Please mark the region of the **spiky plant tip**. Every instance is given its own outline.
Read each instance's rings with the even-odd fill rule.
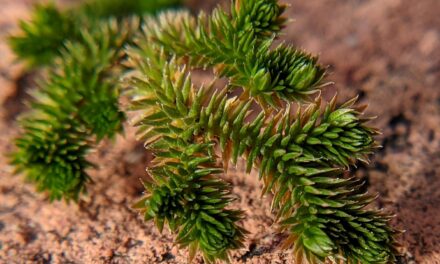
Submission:
[[[246,1],[237,0],[232,6],[231,15],[235,20],[237,28],[242,28],[244,29],[249,26],[254,29],[255,33],[261,37],[272,37],[273,35],[278,33],[284,28],[287,21],[283,14],[287,6],[286,4],[279,4],[277,0],[269,1],[254,0]]]
[[[188,144],[182,139],[159,138],[154,144],[153,151],[156,155],[155,167],[149,170],[153,181],[145,184],[147,195],[133,206],[144,215],[145,220],[153,219],[160,232],[167,223],[171,231],[177,234],[176,242],[181,246],[190,248],[190,261],[195,255],[196,251],[200,251],[206,263],[214,263],[217,259],[227,260],[229,250],[240,248],[246,231],[236,224],[242,217],[242,212],[225,209],[232,200],[229,186],[214,175],[223,171],[213,163],[213,157],[209,154],[212,150],[212,144]],[[168,151],[164,151],[164,146],[168,146]]]
[[[51,201],[63,199],[67,201],[72,200],[77,201],[80,195],[86,191],[85,186],[90,180],[90,176],[86,173],[86,169],[93,166],[84,157],[89,151],[86,135],[77,122],[67,119],[60,119],[54,117],[48,120],[42,119],[24,120],[22,123],[27,134],[16,141],[17,150],[10,155],[11,163],[16,166],[16,173],[22,173],[26,175],[26,179],[36,184],[38,191],[47,193]]]

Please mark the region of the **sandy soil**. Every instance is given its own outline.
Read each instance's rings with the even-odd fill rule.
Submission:
[[[369,113],[378,117],[373,123],[384,131],[378,139],[384,147],[373,157],[371,165],[359,167],[354,173],[367,180],[371,191],[381,193],[377,205],[395,213],[394,226],[407,230],[401,237],[403,256],[399,258],[399,263],[440,263],[440,87],[440,0],[350,0],[344,1],[332,0],[310,1],[290,0],[289,16],[295,19],[285,31],[284,39],[311,52],[321,54],[321,63],[329,65],[329,79],[337,83],[326,90],[329,95],[338,90],[342,100],[360,93],[361,101],[370,103]],[[23,183],[22,176],[11,176],[11,169],[4,155],[0,155],[0,263],[186,263],[186,252],[174,247],[170,233],[159,234],[151,223],[144,224],[140,216],[128,208],[143,192],[138,178],[145,178],[144,168],[148,158],[141,145],[133,140],[133,130],[127,128],[125,137],[120,137],[114,142],[104,142],[90,158],[99,163],[102,168],[90,172],[96,183],[89,187],[89,193],[79,205],[60,202],[50,203],[44,195],[35,193],[32,185]],[[32,0],[0,0],[0,101],[2,105],[0,127],[0,153],[5,154],[12,149],[11,139],[17,135],[18,129],[15,121],[17,114],[24,110],[21,100],[26,97],[26,90],[34,87],[35,73],[25,72],[20,64],[14,63],[14,58],[5,42],[5,37],[16,30],[18,20],[28,18]],[[233,263],[293,263],[290,252],[276,249],[284,235],[275,233],[267,199],[261,199],[255,175],[246,176],[233,171],[226,178],[234,183],[234,192],[239,198],[237,204],[248,214],[243,223],[251,232],[246,248],[233,253]],[[212,8],[212,1],[206,1],[203,8]],[[193,5],[199,1],[191,1]]]

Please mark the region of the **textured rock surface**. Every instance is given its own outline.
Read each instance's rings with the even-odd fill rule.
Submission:
[[[288,26],[284,39],[311,52],[321,54],[321,62],[329,66],[329,79],[337,84],[327,89],[328,96],[338,89],[341,99],[360,94],[361,101],[370,103],[368,113],[379,117],[373,123],[384,131],[379,139],[384,147],[373,157],[371,165],[359,167],[355,173],[368,181],[371,191],[382,194],[376,204],[397,214],[394,225],[407,231],[401,237],[404,255],[399,263],[440,263],[440,86],[440,21],[438,0],[398,0],[340,1],[336,0],[308,1],[290,0],[289,16],[296,20]],[[41,194],[36,194],[32,185],[23,183],[22,176],[11,176],[11,169],[4,155],[0,156],[0,263],[186,263],[186,252],[174,247],[170,233],[159,234],[151,223],[144,224],[140,216],[129,209],[130,204],[140,196],[142,191],[139,179],[145,177],[144,168],[148,158],[143,149],[133,138],[133,130],[127,129],[125,137],[120,137],[114,142],[104,142],[90,160],[99,162],[101,169],[91,172],[95,183],[89,187],[89,194],[80,205],[57,202],[52,204]],[[34,74],[25,73],[21,65],[14,63],[14,58],[5,41],[6,36],[16,30],[18,20],[28,18],[32,0],[0,0],[0,102],[2,106],[0,126],[0,151],[3,155],[12,149],[11,140],[19,131],[15,122],[16,115],[25,109],[21,101],[26,95],[26,91],[34,86]],[[234,192],[239,198],[236,205],[246,211],[248,217],[243,223],[251,232],[246,248],[233,254],[233,263],[293,263],[289,253],[276,249],[283,235],[276,234],[269,208],[269,199],[260,198],[259,187],[254,175],[248,176],[232,171],[226,178],[234,183]],[[203,6],[209,9],[211,1],[207,1]],[[198,1],[190,1],[196,6]]]

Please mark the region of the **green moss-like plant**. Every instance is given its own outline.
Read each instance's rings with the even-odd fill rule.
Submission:
[[[143,213],[145,220],[153,220],[161,232],[166,225],[176,236],[176,243],[189,249],[189,262],[200,251],[206,263],[229,260],[230,252],[243,246],[247,231],[239,224],[245,213],[231,208],[233,200],[230,187],[220,176],[241,158],[246,160],[246,171],[257,170],[264,187],[263,194],[273,193],[272,208],[281,230],[288,234],[283,247],[292,249],[298,263],[391,263],[396,261],[395,231],[388,223],[390,216],[369,206],[375,197],[364,192],[364,182],[350,176],[350,168],[360,161],[366,161],[377,146],[374,137],[378,131],[367,124],[370,118],[363,115],[365,107],[356,105],[356,98],[338,104],[336,96],[328,102],[321,98],[319,91],[324,85],[325,70],[312,55],[285,44],[272,45],[287,21],[282,15],[286,7],[275,0],[233,0],[229,14],[218,7],[211,15],[201,13],[196,17],[185,11],[170,11],[141,19],[137,14],[168,6],[174,6],[177,1],[107,1],[92,1],[71,10],[60,11],[52,6],[37,9],[33,22],[22,24],[24,36],[11,38],[11,45],[20,57],[28,60],[32,66],[50,64],[45,77],[30,104],[31,110],[22,117],[23,134],[18,138],[12,160],[16,168],[37,184],[38,190],[48,192],[51,199],[77,200],[90,180],[86,169],[92,166],[86,159],[87,152],[103,138],[111,138],[121,130],[125,115],[118,107],[119,92],[118,81],[124,75],[124,92],[131,99],[127,110],[138,113],[131,123],[138,128],[137,135],[154,157],[147,170],[152,179],[144,183],[147,194],[133,206]],[[192,83],[191,71],[197,69],[212,69],[214,77],[212,84],[198,86]]]
[[[19,117],[23,132],[16,141],[16,149],[12,156],[12,162],[16,167],[16,171],[24,173],[28,180],[36,183],[38,190],[48,192],[51,200],[65,199],[70,200],[77,200],[82,192],[86,192],[86,184],[91,181],[86,169],[92,166],[86,159],[87,154],[102,138],[112,138],[121,131],[125,116],[118,106],[119,94],[118,80],[124,69],[120,62],[125,58],[124,47],[132,42],[134,35],[139,29],[142,17],[135,14],[146,13],[154,13],[163,8],[176,6],[177,1],[130,1],[130,5],[123,4],[127,1],[113,0],[109,1],[96,0],[87,2],[62,12],[53,5],[37,6],[32,21],[21,23],[22,34],[10,37],[10,43],[17,56],[33,66],[46,66],[46,76],[39,82],[38,89],[32,92],[34,98],[30,103],[30,111]],[[122,4],[126,8],[119,8]]]
[[[230,15],[218,8],[209,16],[202,13],[196,18],[186,12],[166,12],[145,24],[143,34],[128,52],[131,71],[127,76],[128,93],[131,98],[131,109],[139,114],[132,123],[139,128],[138,136],[155,156],[149,170],[153,180],[147,184],[147,194],[136,206],[145,216],[146,220],[153,219],[161,230],[165,222],[177,234],[177,243],[190,248],[192,258],[195,249],[199,249],[208,264],[227,257],[228,252],[242,243],[244,231],[237,223],[239,212],[231,215],[227,206],[230,202],[227,194],[208,185],[217,174],[227,173],[228,163],[235,164],[240,157],[247,161],[246,171],[256,168],[264,185],[263,193],[273,193],[272,208],[282,229],[289,234],[283,246],[293,249],[297,262],[322,263],[387,263],[395,261],[395,231],[388,225],[389,215],[367,207],[375,198],[364,192],[363,183],[354,177],[345,177],[358,160],[367,161],[367,156],[378,146],[373,137],[378,131],[366,125],[370,118],[363,116],[364,107],[355,105],[356,98],[338,105],[336,97],[325,104],[317,92],[323,86],[324,68],[318,64],[316,58],[285,44],[272,48],[273,42],[286,20],[282,16],[285,7],[274,0],[235,0]],[[219,88],[215,81],[210,85],[198,87],[192,84],[190,70],[212,68],[216,79],[228,79],[226,86]],[[206,150],[190,158],[188,152],[197,147]],[[220,157],[212,164],[217,153]]]

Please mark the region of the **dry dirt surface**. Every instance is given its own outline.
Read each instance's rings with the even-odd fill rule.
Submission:
[[[291,0],[288,15],[296,20],[289,25],[283,38],[288,42],[320,55],[322,64],[329,65],[329,79],[337,84],[327,89],[328,96],[338,90],[341,100],[359,94],[361,102],[369,102],[369,114],[379,116],[373,123],[384,131],[378,139],[384,147],[372,159],[372,164],[358,167],[354,172],[368,182],[370,190],[381,194],[376,204],[397,215],[392,224],[407,231],[400,237],[403,255],[398,263],[440,263],[440,22],[440,0],[333,0],[309,1]],[[142,190],[139,178],[145,178],[144,168],[149,159],[141,145],[133,139],[133,131],[129,129],[114,142],[104,142],[89,158],[100,165],[101,169],[90,171],[95,183],[89,186],[89,193],[80,204],[50,203],[44,195],[35,193],[33,185],[23,183],[23,176],[11,176],[12,169],[3,155],[12,150],[12,140],[19,131],[15,121],[17,115],[25,109],[21,101],[27,97],[26,92],[35,86],[35,73],[28,73],[20,64],[14,63],[14,58],[5,41],[6,36],[17,29],[17,20],[28,18],[33,0],[0,0],[0,101],[2,105],[0,129],[0,263],[186,263],[186,252],[174,246],[170,233],[159,234],[152,223],[144,223],[141,217],[129,209],[130,204],[141,196]],[[233,192],[240,198],[237,203],[248,215],[242,224],[252,232],[244,249],[233,252],[232,263],[294,263],[289,251],[279,251],[278,246],[284,235],[276,233],[276,226],[272,226],[273,217],[270,213],[268,199],[260,198],[260,187],[253,175],[248,176],[232,171],[226,178],[234,184]],[[211,0],[203,3],[204,8],[212,8]],[[191,1],[193,6],[202,1]]]

